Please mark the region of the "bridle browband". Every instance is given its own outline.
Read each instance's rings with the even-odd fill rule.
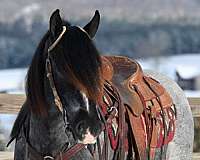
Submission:
[[[48,49],[48,53],[54,49],[57,44],[58,44],[62,37],[65,33],[67,29],[66,26],[63,26],[63,29],[61,33],[57,39],[55,41]]]

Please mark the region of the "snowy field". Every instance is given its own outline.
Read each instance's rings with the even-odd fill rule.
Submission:
[[[161,57],[157,58],[141,59],[139,61],[144,69],[147,69],[156,71],[164,74],[168,76],[172,79],[176,81],[176,71],[178,71],[181,77],[185,79],[194,78],[192,77],[200,76],[200,54],[187,54],[185,55],[177,56]],[[200,90],[194,90],[196,91],[190,90],[186,90],[185,93],[187,97],[200,97]]]
[[[176,77],[175,74],[176,70],[179,72],[180,76],[186,79],[194,77],[200,75],[200,54],[189,54],[191,55],[174,56],[166,57],[154,58],[144,59],[140,59],[139,61],[143,68],[143,69],[147,69],[156,71],[164,74],[168,76],[172,79],[176,81]],[[27,69],[25,68],[21,68],[23,69],[12,69],[0,70],[0,92],[15,93],[24,93],[24,86]],[[199,96],[200,98],[200,91],[186,91],[186,95],[189,96]]]
[[[21,69],[10,69],[0,70],[0,92],[15,93],[13,92],[20,93],[24,93],[24,86],[25,80],[27,69],[23,68]]]
[[[157,71],[161,73],[165,74],[174,80],[176,80],[175,77],[175,72],[176,70],[180,73],[181,77],[186,79],[194,77],[200,75],[200,54],[185,54],[187,55],[182,55],[165,57],[153,58],[143,59],[139,60],[141,64],[144,69],[149,69]]]

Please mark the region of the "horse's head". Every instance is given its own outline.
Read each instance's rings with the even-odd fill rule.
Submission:
[[[49,30],[43,39],[39,48],[43,50],[42,54],[34,56],[32,63],[34,66],[31,65],[29,70],[27,82],[27,97],[33,110],[40,113],[47,113],[48,115],[50,109],[45,107],[54,102],[49,102],[46,94],[45,93],[45,84],[50,84],[46,76],[45,64],[48,54],[51,64],[53,80],[57,92],[62,104],[63,114],[64,118],[66,118],[69,124],[69,128],[71,128],[76,138],[84,143],[92,143],[95,141],[95,137],[100,133],[102,126],[97,110],[99,97],[100,97],[102,92],[101,67],[101,62],[99,54],[92,40],[96,33],[98,28],[100,17],[98,10],[92,19],[85,27],[73,26],[62,20],[59,13],[59,9],[53,12],[50,18],[49,25]],[[38,66],[33,62],[37,60],[38,62]],[[37,71],[39,74],[35,75],[33,74]]]

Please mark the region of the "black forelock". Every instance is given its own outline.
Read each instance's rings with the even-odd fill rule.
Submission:
[[[65,80],[73,85],[78,89],[84,91],[91,99],[96,100],[100,90],[101,86],[101,78],[100,74],[101,62],[99,53],[95,45],[92,40],[88,35],[88,34],[78,27],[76,26],[71,26],[67,21],[63,21],[63,25],[67,26],[67,32],[63,36],[61,40],[52,51],[52,59],[56,65],[56,69],[64,76]],[[34,55],[30,66],[27,74],[26,91],[27,97],[27,101],[33,110],[39,113],[42,113],[46,109],[48,105],[46,101],[45,94],[44,89],[45,91],[44,83],[46,71],[45,70],[45,65],[47,54],[47,50],[49,46],[53,42],[49,30],[42,39],[38,46]]]
[[[73,83],[73,81],[80,84],[83,88],[84,86],[87,93],[85,93],[90,95],[90,93],[91,93],[96,96],[97,96],[100,86],[101,81],[100,78],[100,74],[101,62],[99,53],[94,43],[87,33],[82,29],[80,27],[74,26],[70,26],[67,30],[62,39],[62,41],[55,51],[53,55],[53,59],[54,59],[57,66],[61,72],[65,71],[64,75],[70,75],[67,73],[72,73],[71,78],[67,77],[65,77]]]

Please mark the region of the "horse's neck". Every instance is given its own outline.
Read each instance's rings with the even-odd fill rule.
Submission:
[[[45,84],[45,92],[47,99],[48,103],[49,101],[48,115],[49,116],[45,117],[38,116],[32,113],[30,119],[30,130],[29,137],[31,145],[38,151],[39,151],[44,154],[52,153],[55,154],[61,150],[61,149],[65,144],[65,143],[69,141],[68,139],[68,135],[66,135],[65,131],[65,127],[62,115],[55,106],[53,102],[53,96],[49,86],[47,85],[48,83]]]

